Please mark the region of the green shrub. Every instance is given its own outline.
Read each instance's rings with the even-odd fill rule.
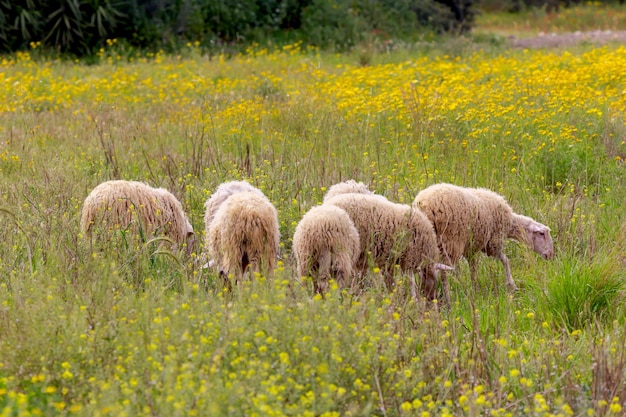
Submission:
[[[335,0],[314,0],[311,4],[303,10],[302,21],[302,30],[307,40],[311,43],[318,46],[323,47],[333,46],[342,49],[348,48],[355,45],[360,39],[360,35],[366,30],[365,22],[361,19],[347,1]]]
[[[471,27],[473,16],[471,10],[472,0],[455,1],[439,0],[305,0],[147,0],[28,0],[24,3],[0,1],[0,45],[5,52],[28,48],[31,42],[41,42],[44,47],[60,52],[81,55],[95,54],[110,39],[117,39],[143,49],[155,50],[178,51],[188,42],[198,42],[206,47],[244,45],[260,40],[277,40],[292,39],[296,36],[285,36],[285,32],[296,32],[305,43],[326,47],[345,49],[374,36],[405,39],[425,31],[463,31]]]
[[[552,277],[548,283],[545,296],[547,305],[556,322],[564,324],[569,330],[582,329],[597,321],[610,322],[614,315],[615,307],[619,303],[618,299],[624,287],[623,274],[615,257],[609,255],[588,262],[584,262],[574,258],[564,257],[562,268],[559,268],[559,275]]]

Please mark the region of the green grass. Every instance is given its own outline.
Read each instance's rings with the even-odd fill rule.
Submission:
[[[156,57],[129,62],[111,56],[92,66],[57,61],[33,62],[25,55],[7,58],[0,79],[0,339],[0,415],[287,415],[308,416],[497,415],[621,415],[626,393],[624,370],[624,217],[623,70],[626,58],[622,47],[608,47],[557,53],[481,48],[467,50],[452,42],[439,49],[403,49],[373,54],[367,66],[356,56],[292,50],[233,57]],[[478,279],[472,283],[465,262],[451,278],[451,304],[411,300],[407,276],[398,275],[396,291],[388,294],[374,269],[369,271],[374,285],[358,295],[333,289],[322,299],[296,282],[290,240],[303,213],[320,202],[328,186],[348,178],[360,179],[391,200],[409,204],[421,188],[440,181],[491,188],[505,195],[515,209],[550,226],[555,242],[556,260],[546,262],[519,243],[505,245],[519,292],[506,292],[502,265],[494,259],[480,259]],[[117,177],[144,181],[170,189],[180,199],[202,243],[203,203],[222,181],[245,178],[263,190],[279,210],[282,262],[274,277],[256,277],[225,293],[215,271],[202,268],[203,245],[189,258],[168,251],[146,236],[137,239],[121,232],[104,241],[91,243],[78,230],[82,201],[98,182]]]
[[[565,258],[558,275],[552,276],[547,285],[544,303],[553,315],[557,325],[561,323],[571,331],[595,325],[601,321],[609,322],[616,317],[620,317],[622,313],[621,300],[624,287],[623,276],[619,262],[619,257],[616,253],[606,255],[602,252],[594,259],[585,259],[581,261],[573,257]]]
[[[484,12],[477,15],[475,29],[476,33],[497,33],[501,35],[530,36],[540,33],[558,33],[593,30],[623,30],[626,26],[626,9],[623,5],[588,2],[568,8],[562,7],[557,11],[547,12],[545,8],[528,8],[516,13],[505,11]]]

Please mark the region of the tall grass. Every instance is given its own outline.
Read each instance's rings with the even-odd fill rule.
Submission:
[[[610,322],[615,317],[621,317],[621,299],[624,286],[624,274],[617,255],[610,253],[606,254],[602,252],[596,258],[582,260],[572,257],[565,258],[558,274],[550,279],[547,285],[545,303],[558,325],[562,323],[570,331],[596,325],[598,321]]]
[[[475,29],[479,32],[496,32],[502,34],[512,34],[526,36],[541,33],[557,33],[596,30],[623,30],[626,20],[626,12],[623,5],[594,2],[587,2],[568,8],[562,8],[558,11],[547,12],[545,8],[528,8],[516,13],[512,13],[507,11],[482,13],[477,14]]]
[[[620,415],[624,401],[623,348],[625,341],[623,299],[623,218],[623,124],[626,51],[618,46],[576,52],[478,51],[455,54],[395,51],[374,58],[366,67],[354,55],[328,55],[291,46],[278,51],[214,58],[153,56],[129,62],[112,54],[93,66],[56,61],[34,62],[28,53],[4,58],[0,84],[0,343],[0,415],[385,415]],[[451,278],[451,303],[443,304],[411,299],[407,278],[398,273],[396,289],[390,293],[381,285],[378,270],[369,271],[373,286],[356,295],[334,288],[322,300],[296,281],[290,239],[303,212],[321,201],[327,186],[352,177],[397,202],[410,203],[421,188],[440,181],[491,188],[505,195],[515,209],[552,227],[557,259],[547,263],[521,244],[510,242],[506,247],[519,291],[511,295],[504,289],[504,271],[497,260],[482,258],[476,283],[463,262]],[[204,201],[222,181],[245,178],[263,190],[279,210],[282,262],[274,277],[257,276],[226,292],[213,269],[202,269],[202,245],[189,259],[161,251],[148,237],[133,245],[121,231],[110,240],[91,242],[79,233],[81,202],[97,183],[114,178],[139,180],[168,188],[181,200],[201,243]]]

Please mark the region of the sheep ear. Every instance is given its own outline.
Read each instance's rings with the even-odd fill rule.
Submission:
[[[435,263],[434,267],[435,269],[435,271],[441,270],[446,271],[452,271],[455,269],[447,265],[440,263]]]
[[[531,225],[530,223],[528,230],[533,233],[540,232],[548,232],[549,230],[550,229],[545,226],[537,223],[532,223]]]

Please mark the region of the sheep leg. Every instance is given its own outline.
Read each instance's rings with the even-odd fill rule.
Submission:
[[[330,251],[325,251],[320,255],[317,267],[317,276],[315,282],[318,284],[317,289],[321,295],[328,290],[330,286],[329,281],[331,278],[331,268],[332,260]]]
[[[516,291],[517,287],[515,283],[512,278],[509,261],[507,257],[503,252],[504,251],[500,251],[494,256],[501,261],[504,267],[506,276],[506,284],[510,291]]]
[[[241,276],[243,277],[250,268],[250,264],[251,264],[250,260],[249,260],[247,252],[244,252],[241,258],[240,266],[241,268]]]
[[[446,271],[441,270],[439,273],[440,275],[443,288],[445,301],[449,305],[451,300],[450,291],[449,280],[448,280]]]
[[[357,272],[355,275],[355,280],[354,282],[359,284],[359,289],[363,289],[365,287],[365,283],[368,266],[367,257],[361,254],[356,264],[355,268]],[[356,288],[356,286],[353,287]]]
[[[324,294],[327,290],[329,285],[327,280],[319,277],[315,278],[314,279],[313,285],[314,289],[314,293],[319,295],[324,296]]]
[[[427,270],[422,270],[420,275],[422,276],[422,291],[427,300],[431,301],[436,298],[436,293],[437,275],[431,276]],[[412,276],[413,282],[415,282],[413,274]],[[436,274],[440,274],[437,271]]]

